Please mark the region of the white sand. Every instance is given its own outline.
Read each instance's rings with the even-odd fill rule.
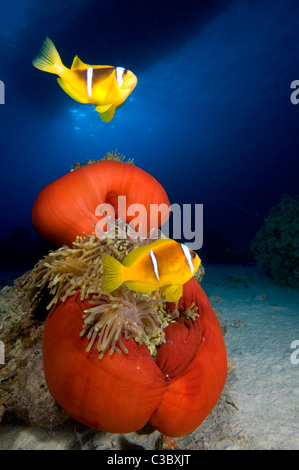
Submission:
[[[285,287],[279,287],[252,267],[220,266],[205,266],[206,273],[202,286],[208,295],[218,317],[226,329],[225,340],[229,357],[235,362],[235,368],[228,379],[222,396],[216,408],[198,430],[176,441],[181,449],[299,449],[299,364],[291,363],[291,343],[295,340],[299,340],[299,291]],[[30,427],[22,423],[9,423],[5,422],[0,425],[0,449],[123,449],[155,449],[160,434],[156,431],[148,435],[134,433],[126,435],[117,435],[95,432],[71,420],[70,422],[54,430],[48,430]]]
[[[212,304],[219,318],[223,315],[228,323],[227,333],[225,337],[228,354],[235,362],[236,368],[226,386],[226,390],[239,411],[237,411],[230,416],[230,424],[233,433],[245,437],[230,447],[232,448],[286,449],[299,449],[299,364],[292,364],[291,355],[295,350],[290,348],[292,342],[299,339],[299,291],[285,287],[279,287],[253,268],[221,267],[209,266],[207,270],[207,274],[202,285],[208,295],[216,295],[222,298],[222,302]],[[241,281],[248,281],[249,287],[232,287],[235,283],[229,281],[230,273],[238,275]],[[232,328],[239,324],[239,328]]]

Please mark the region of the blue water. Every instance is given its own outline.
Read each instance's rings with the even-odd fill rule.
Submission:
[[[299,79],[299,4],[297,0],[274,1],[266,0],[155,1],[68,0],[62,1],[15,0],[1,6],[0,31],[0,78],[5,86],[5,104],[0,105],[1,133],[1,217],[0,238],[14,249],[7,262],[2,252],[1,263],[30,265],[37,253],[34,247],[37,239],[31,224],[31,208],[38,193],[45,185],[67,172],[76,161],[100,158],[113,149],[135,160],[136,164],[156,177],[164,187],[172,204],[204,204],[204,232],[203,257],[213,262],[248,261],[250,241],[262,224],[271,207],[279,202],[283,194],[298,194],[299,144],[299,106],[291,103],[291,82]],[[138,76],[138,85],[110,123],[102,122],[92,106],[78,104],[60,89],[55,76],[35,69],[31,63],[46,36],[53,40],[65,65],[70,66],[76,53],[86,63],[125,66]]]

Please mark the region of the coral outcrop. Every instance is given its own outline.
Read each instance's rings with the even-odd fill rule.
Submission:
[[[42,332],[45,321],[39,321],[33,314],[32,309],[22,286],[24,280],[28,275],[28,273],[16,280],[14,286],[6,286],[0,292],[0,340],[4,346],[4,363],[0,365],[0,422],[7,411],[20,418],[29,424],[42,427],[49,427],[59,425],[68,419],[67,415],[57,404],[51,395],[46,385],[43,368],[42,353]]]
[[[252,242],[251,247],[257,261],[259,269],[265,269],[278,284],[299,287],[299,195],[285,195],[280,203],[271,208],[268,216],[263,227],[259,231]]]

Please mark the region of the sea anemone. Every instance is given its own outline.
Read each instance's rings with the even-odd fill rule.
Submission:
[[[144,237],[151,229],[160,227],[169,217],[169,202],[166,192],[157,180],[148,173],[134,165],[124,161],[122,156],[110,154],[99,161],[90,161],[85,165],[77,164],[74,170],[47,185],[38,195],[32,208],[32,222],[37,232],[46,240],[55,246],[70,245],[78,236],[82,236],[86,233],[90,234],[95,231],[95,226],[105,217],[100,205],[109,205],[114,209],[116,219],[120,217],[127,222],[132,222],[137,212],[133,210],[138,204],[145,208],[146,214],[146,219],[142,228]],[[123,210],[126,214],[119,214],[118,197],[125,197],[126,206]],[[160,208],[157,217],[150,218],[151,207]],[[125,210],[130,207],[132,208],[132,213]]]
[[[164,341],[165,335],[163,329],[179,314],[178,310],[167,311],[165,307],[166,303],[162,294],[158,291],[146,294],[135,293],[123,286],[109,295],[103,294],[102,281],[102,253],[110,254],[120,261],[134,248],[151,242],[151,238],[145,240],[140,236],[123,240],[111,240],[111,233],[116,234],[126,226],[127,233],[131,233],[129,225],[119,220],[114,224],[108,225],[108,229],[104,236],[99,239],[94,234],[77,237],[70,247],[65,245],[57,250],[53,250],[41,260],[35,266],[24,282],[24,288],[32,305],[37,307],[43,298],[49,298],[46,308],[48,311],[59,302],[63,302],[79,292],[81,301],[88,299],[92,306],[83,312],[84,323],[80,335],[86,334],[90,342],[87,349],[89,351],[97,337],[97,346],[101,359],[105,351],[110,347],[110,355],[114,352],[127,351],[121,340],[120,333],[124,334],[126,339],[132,337],[141,344],[145,344],[154,357],[156,353],[156,347]],[[188,309],[186,315],[191,318],[194,313],[192,309]],[[161,232],[155,232],[161,237]]]
[[[169,201],[163,188],[152,176],[135,166],[124,162],[122,156],[112,154],[103,161],[89,162],[85,165],[77,164],[74,170],[45,187],[36,199],[32,213],[33,223],[36,229],[44,238],[60,248],[51,252],[40,261],[26,278],[24,287],[33,307],[50,309],[43,331],[43,359],[46,382],[53,397],[71,417],[93,428],[109,432],[125,433],[138,430],[149,422],[162,433],[171,437],[182,436],[197,428],[215,406],[225,383],[227,362],[225,346],[219,322],[205,294],[194,277],[183,286],[183,296],[177,304],[167,304],[160,290],[146,294],[136,293],[122,286],[107,296],[102,287],[102,254],[110,254],[120,261],[133,249],[162,236],[157,228],[169,218]],[[148,210],[145,224],[134,224],[133,213],[119,214],[117,201],[120,195],[126,197],[127,205],[141,204]],[[111,204],[115,211],[115,217],[111,219],[104,210],[100,216],[102,230],[97,229],[95,214],[98,204]],[[151,206],[160,207],[159,218],[149,218]],[[201,269],[198,279],[204,275]]]
[[[91,164],[97,161],[106,160],[110,160],[123,162],[134,165],[134,158],[129,158],[127,159],[125,155],[121,154],[116,150],[115,152],[110,152],[108,151],[105,156],[100,159],[96,159],[92,160],[93,159],[87,159],[83,162],[76,162],[75,166],[72,166],[70,170],[71,172],[76,170],[86,165]]]
[[[187,318],[183,309],[163,330],[165,335],[154,356],[150,352],[145,341],[140,336],[135,340],[136,325],[133,334],[120,332],[118,338],[112,337],[112,347],[117,346],[111,355],[108,350],[99,352],[97,343],[92,337],[95,331],[88,337],[82,317],[91,306],[89,300],[80,301],[80,292],[53,307],[46,320],[43,336],[43,352],[44,368],[47,385],[54,398],[70,416],[92,428],[109,432],[124,433],[136,431],[144,426],[148,421],[163,434],[173,437],[183,436],[197,428],[215,406],[224,386],[226,375],[226,351],[220,326],[209,302],[196,280],[192,278],[184,287],[183,308],[191,301],[190,308],[194,301],[199,315],[193,314],[193,318]],[[147,314],[155,323],[156,317],[148,309]],[[110,331],[104,333],[108,339]]]
[[[94,296],[90,303],[96,305],[85,311],[83,328],[80,334],[82,336],[88,331],[87,336],[90,342],[86,350],[89,351],[97,337],[97,348],[100,353],[99,358],[102,359],[106,350],[110,348],[109,355],[115,351],[119,353],[123,352],[128,353],[128,352],[121,339],[122,331],[126,340],[133,336],[136,343],[145,344],[153,355],[155,350],[155,343],[160,344],[164,338],[162,327],[162,320],[159,315],[157,309],[153,307],[154,300],[162,302],[160,299],[151,300],[142,298],[142,296],[134,294],[126,288],[122,287],[117,293],[107,299],[100,294],[97,300]]]
[[[156,363],[167,381],[167,386],[161,397],[159,405],[150,417],[150,423],[163,434],[172,437],[177,437],[185,435],[196,429],[206,418],[214,408],[219,398],[225,384],[227,372],[227,357],[225,345],[220,325],[216,315],[206,295],[194,277],[184,284],[183,293],[177,307],[181,315],[175,322],[171,322],[165,330],[165,342],[159,347],[156,359]],[[197,316],[195,320],[186,319],[184,312],[193,305],[197,307]],[[174,304],[168,307],[174,308]]]
[[[197,428],[214,407],[224,386],[226,374],[226,354],[221,329],[213,310],[195,278],[184,285],[184,295],[178,303],[167,304],[158,289],[155,293],[142,294],[134,292],[123,286],[108,296],[101,291],[101,263],[102,253],[111,253],[121,261],[132,248],[151,241],[139,238],[118,241],[114,245],[108,236],[99,239],[92,235],[77,238],[71,247],[65,246],[53,251],[37,264],[26,279],[25,289],[33,304],[50,295],[48,306],[51,310],[45,324],[43,336],[43,357],[46,382],[51,394],[67,413],[79,421],[93,428],[113,432],[131,432],[140,429],[148,421],[161,432],[170,436],[181,436]]]

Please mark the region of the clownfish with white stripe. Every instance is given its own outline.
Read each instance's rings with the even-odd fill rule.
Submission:
[[[183,286],[195,273],[200,265],[201,261],[197,254],[188,248],[185,244],[181,244],[171,239],[159,239],[152,243],[134,249],[120,262],[110,255],[103,254],[103,284],[104,292],[109,293],[115,290],[124,283],[130,290],[142,293],[152,292],[160,288],[167,302],[175,302],[179,300],[183,293]]]
[[[32,64],[40,70],[59,75],[57,80],[62,89],[72,98],[81,103],[88,103],[95,106],[101,118],[104,122],[108,122],[112,120],[116,109],[121,106],[136,86],[137,82],[137,77],[130,71],[122,67],[118,67],[102,65],[90,65],[83,63],[76,55],[70,69],[63,65],[62,61],[56,48],[52,41],[47,37],[42,45],[39,55],[33,60]]]

